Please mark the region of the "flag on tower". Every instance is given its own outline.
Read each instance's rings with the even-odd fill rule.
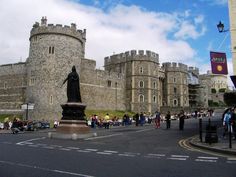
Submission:
[[[218,74],[227,75],[228,73],[227,64],[226,53],[216,52],[214,52],[210,51],[210,57],[211,63],[212,73],[214,74]]]

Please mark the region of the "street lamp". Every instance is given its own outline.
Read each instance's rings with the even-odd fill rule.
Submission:
[[[220,33],[224,32],[228,32],[229,30],[230,29],[225,30],[224,27],[224,25],[220,20],[218,25],[217,23],[217,28]],[[235,88],[236,86],[236,75],[231,75],[233,76],[230,76],[232,82],[233,82]]]
[[[217,26],[218,30],[220,33],[229,31],[229,28],[228,30],[224,30],[224,25],[220,20],[219,23]]]

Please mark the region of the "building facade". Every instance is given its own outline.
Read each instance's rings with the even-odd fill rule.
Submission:
[[[29,56],[25,62],[3,65],[0,66],[0,110],[21,110],[21,104],[30,103],[34,105],[34,109],[29,111],[29,118],[36,119],[51,119],[60,118],[62,110],[60,104],[64,104],[67,100],[66,93],[66,86],[62,84],[74,64],[80,77],[80,86],[82,102],[86,104],[88,110],[118,110],[138,112],[148,112],[153,113],[157,110],[167,111],[172,109],[176,110],[185,108],[189,108],[189,72],[193,73],[199,70],[181,63],[164,63],[160,66],[159,55],[153,51],[133,50],[120,54],[109,56],[104,59],[104,70],[96,69],[96,61],[85,58],[86,30],[77,29],[76,25],[67,26],[48,24],[46,17],[42,17],[41,23],[36,22],[33,27],[30,33],[30,41]]]

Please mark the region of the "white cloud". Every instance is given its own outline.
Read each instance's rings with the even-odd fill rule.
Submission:
[[[194,18],[195,25],[196,24],[198,24],[203,22],[204,20],[204,16],[202,15],[198,15],[198,16]]]
[[[203,28],[198,33],[195,25],[188,22],[183,22],[180,29],[175,35],[178,39],[174,39],[170,37],[177,29],[176,28],[180,22],[178,15],[174,14],[153,12],[149,12],[137,6],[131,6],[117,5],[104,11],[102,9],[84,5],[70,1],[62,0],[11,0],[0,0],[0,21],[1,25],[0,34],[0,64],[19,62],[22,56],[23,61],[28,57],[29,43],[29,36],[32,26],[36,21],[40,21],[42,16],[47,16],[49,23],[68,25],[71,23],[76,23],[78,28],[82,29],[87,28],[86,57],[96,60],[98,67],[103,66],[103,60],[105,56],[112,55],[113,52],[118,53],[133,49],[150,50],[158,53],[160,57],[160,62],[171,61],[185,61],[193,58],[197,52],[183,39],[191,38],[195,39],[204,33]],[[100,3],[98,0],[94,3]]]
[[[179,32],[178,30],[174,35],[177,39],[187,39],[189,38],[196,39],[201,36],[205,34],[206,30],[206,27],[202,26],[200,31],[197,31],[196,26],[197,28],[197,26],[188,21],[183,21],[180,26]]]

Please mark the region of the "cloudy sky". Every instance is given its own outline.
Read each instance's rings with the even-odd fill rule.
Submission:
[[[232,70],[230,47],[230,36],[225,33],[218,33],[216,26],[220,19],[224,23],[226,28],[229,26],[229,22],[227,0],[124,0],[0,0],[0,64],[5,64],[25,61],[28,56],[29,50],[29,36],[32,26],[37,20],[39,23],[42,16],[47,16],[48,23],[68,25],[72,23],[76,23],[79,29],[87,29],[86,58],[97,60],[97,68],[102,68],[104,57],[135,49],[150,50],[159,54],[161,63],[169,61],[180,62],[193,66],[199,67],[201,73],[206,73],[210,68],[209,50],[214,51],[227,52],[228,63],[228,68],[231,74]]]

